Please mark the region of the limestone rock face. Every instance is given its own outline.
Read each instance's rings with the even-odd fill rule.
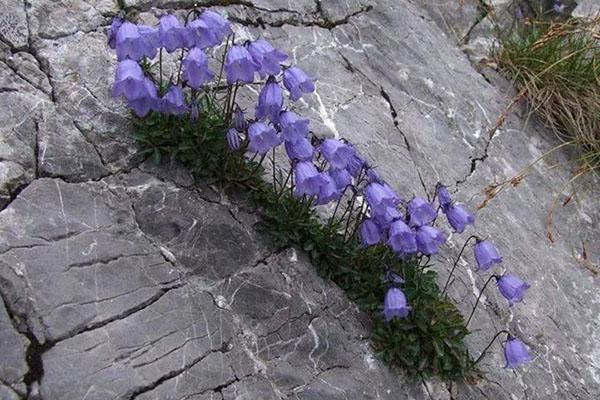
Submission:
[[[122,11],[147,21],[189,3],[172,0],[85,1],[81,0],[0,1],[0,241],[0,399],[167,399],[171,400],[312,399],[595,399],[600,397],[600,301],[597,278],[592,271],[600,253],[598,182],[588,177],[572,202],[561,195],[554,216],[554,244],[546,239],[548,211],[557,192],[571,177],[576,164],[573,155],[561,151],[535,165],[518,187],[509,187],[477,214],[477,231],[492,238],[503,254],[505,267],[532,284],[525,302],[511,308],[491,289],[472,322],[471,352],[477,356],[498,329],[510,328],[531,348],[535,360],[517,371],[505,370],[499,344],[481,366],[487,377],[475,383],[447,385],[437,381],[416,382],[381,362],[368,344],[369,320],[335,285],[320,278],[306,256],[296,249],[278,249],[254,229],[257,217],[205,184],[196,184],[187,170],[176,163],[156,165],[138,155],[129,116],[122,103],[109,95],[116,59],[107,45],[104,31],[113,16]],[[483,187],[511,177],[558,143],[552,134],[517,106],[506,114],[506,123],[491,136],[490,131],[511,101],[511,87],[498,76],[481,76],[458,46],[478,22],[477,2],[466,1],[458,11],[451,1],[366,0],[290,1],[211,1],[234,22],[238,38],[264,37],[289,54],[292,61],[318,78],[317,92],[296,105],[297,111],[311,118],[312,128],[321,137],[346,137],[379,167],[380,174],[405,196],[430,194],[437,180],[449,185],[457,198],[474,209],[483,199]],[[464,314],[468,313],[486,278],[474,272],[472,255],[466,255],[449,294]],[[435,261],[443,283],[463,241],[455,236]]]

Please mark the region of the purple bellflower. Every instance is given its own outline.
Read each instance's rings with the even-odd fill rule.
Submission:
[[[410,219],[410,225],[414,227],[417,226],[421,226],[429,224],[438,215],[432,204],[428,202],[424,199],[420,197],[414,197],[408,204],[407,208]]]
[[[233,128],[230,128],[227,132],[226,137],[228,144],[229,148],[234,151],[239,150],[240,146],[240,138],[237,130]]]
[[[233,125],[235,129],[239,132],[243,132],[247,129],[248,125],[248,123],[245,117],[244,113],[239,106],[236,105],[236,107],[233,113]]]
[[[157,96],[157,90],[153,82],[148,78],[144,78],[143,83],[145,90],[145,94],[142,96],[128,101],[129,106],[134,112],[138,117],[143,117],[147,115],[150,111],[159,111],[159,107],[160,101]]]
[[[138,61],[145,57],[154,58],[157,52],[157,38],[153,29],[146,26],[138,26],[127,21],[124,21],[117,32],[115,42],[117,57],[119,61],[126,59],[130,59]]]
[[[510,306],[522,301],[524,297],[525,291],[531,286],[514,275],[510,274],[505,274],[497,280],[498,288],[500,292],[508,301]]]
[[[296,67],[292,67],[285,70],[283,75],[283,79],[284,85],[290,93],[290,97],[293,101],[297,101],[301,97],[303,93],[311,93],[315,91],[315,87],[314,80],[306,75],[306,73],[300,69]]]
[[[435,227],[424,225],[417,229],[416,234],[416,241],[418,250],[423,254],[428,255],[432,255],[438,253],[438,247],[446,241],[446,235]]]
[[[498,250],[494,244],[488,241],[482,240],[478,240],[474,248],[474,254],[478,265],[478,269],[482,271],[486,271],[493,267],[496,264],[500,264],[502,261],[502,257],[499,253]]]
[[[259,95],[258,102],[255,113],[258,120],[262,120],[267,117],[273,122],[277,122],[283,105],[283,95],[280,87],[275,78],[272,75],[267,81],[265,85],[262,89]]]
[[[287,153],[290,160],[295,160],[308,161],[312,160],[315,150],[309,140],[305,138],[301,138],[295,142],[285,140],[285,148]]]
[[[375,182],[367,185],[365,192],[367,200],[371,208],[388,207],[396,207],[401,201],[401,199],[393,190],[387,183],[379,183]]]
[[[117,97],[122,96],[129,100],[133,100],[148,95],[147,87],[144,83],[145,78],[141,67],[134,61],[126,59],[120,62],[117,66],[115,73],[115,81],[112,90],[112,96]]]
[[[248,44],[248,50],[256,64],[260,65],[259,73],[262,79],[263,78],[268,75],[278,75],[281,71],[281,62],[285,61],[289,56],[281,51],[276,49],[269,43],[262,39],[260,39]]]
[[[193,44],[189,31],[183,27],[175,15],[166,15],[161,17],[159,23],[158,34],[160,45],[165,48],[167,52],[171,53],[180,48],[189,47]]]
[[[342,169],[346,168],[352,156],[354,155],[355,151],[354,149],[343,142],[336,139],[325,139],[320,146],[320,151],[323,156],[330,164],[331,168],[336,169]]]
[[[284,139],[288,142],[295,142],[299,140],[304,139],[308,136],[309,130],[309,119],[301,118],[294,112],[290,111],[283,111],[279,116],[279,122],[282,127],[282,134]]]
[[[115,49],[116,47],[116,36],[119,29],[124,21],[122,18],[116,17],[112,19],[112,21],[110,26],[107,31],[108,40],[108,44],[111,49]]]
[[[352,177],[357,178],[360,174],[366,162],[358,155],[356,150],[350,143],[346,145],[351,148],[354,152],[348,161],[348,163],[345,169],[347,170]]]
[[[411,308],[407,304],[407,300],[405,295],[400,289],[395,287],[391,287],[387,292],[385,297],[384,304],[384,314],[385,320],[389,322],[394,318],[406,318],[408,315]]]
[[[348,186],[352,184],[352,177],[347,170],[342,169],[338,170],[330,170],[329,172],[330,176],[334,179],[337,189],[342,193],[346,188]]]
[[[384,238],[382,230],[375,220],[369,218],[365,218],[362,222],[359,229],[360,232],[361,244],[365,247],[371,246],[381,242]]]
[[[504,345],[504,353],[506,364],[505,368],[516,368],[519,366],[532,360],[532,358],[527,348],[523,342],[517,338],[509,335],[508,339]]]
[[[252,83],[254,79],[254,74],[259,70],[259,65],[255,63],[245,47],[240,45],[234,45],[229,50],[227,54],[224,68],[227,76],[227,81],[229,85],[236,83],[236,81],[247,83]]]
[[[179,115],[185,113],[188,109],[188,108],[185,102],[184,94],[180,86],[172,85],[167,91],[160,101],[160,109],[162,113],[168,114]]]
[[[320,187],[319,193],[317,197],[317,201],[316,204],[322,205],[331,202],[332,200],[336,200],[340,198],[341,194],[336,185],[334,180],[328,172],[324,172],[320,175],[322,175],[326,182],[325,184]]]
[[[263,155],[267,152],[281,143],[281,140],[274,128],[261,122],[255,122],[249,126],[248,131],[249,144],[248,149],[253,152]]]
[[[456,232],[461,233],[466,229],[467,225],[473,224],[475,219],[473,215],[461,205],[456,204],[449,207],[446,213],[447,218],[450,225]]]
[[[196,46],[202,49],[219,45],[223,41],[225,37],[231,33],[230,23],[217,13],[207,10],[200,15],[200,17],[190,23],[187,28],[190,34],[191,40],[194,42]]]
[[[453,203],[449,192],[446,186],[445,186],[440,183],[438,183],[436,189],[438,199],[441,209],[445,214]]]
[[[388,244],[398,255],[403,256],[407,254],[414,253],[417,251],[416,233],[401,220],[396,220],[390,225]]]
[[[295,195],[300,196],[305,195],[310,196],[314,196],[318,195],[322,187],[328,183],[327,179],[318,171],[312,162],[303,161],[297,163],[294,170],[295,174],[296,182]]]
[[[182,62],[183,74],[184,79],[191,88],[198,89],[206,82],[211,80],[215,75],[209,70],[208,63],[208,59],[204,52],[200,48],[194,47],[188,53]]]

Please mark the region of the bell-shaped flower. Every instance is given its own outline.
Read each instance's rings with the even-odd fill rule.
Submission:
[[[446,213],[446,216],[450,225],[456,232],[461,233],[466,229],[467,225],[473,224],[475,220],[474,216],[467,210],[461,205],[456,204],[449,207]]]
[[[220,15],[210,10],[205,10],[200,16],[200,17],[190,23],[187,28],[190,35],[191,39],[196,46],[202,49],[219,45],[232,31],[229,22]]]
[[[147,88],[144,82],[145,78],[142,70],[138,63],[127,59],[120,62],[117,66],[115,73],[115,79],[112,90],[112,96],[117,97],[122,96],[129,100],[133,100],[148,95]]]
[[[281,140],[276,131],[272,126],[269,126],[261,122],[255,122],[249,126],[248,131],[249,145],[248,147],[249,151],[263,155],[267,152],[281,143]]]
[[[237,130],[233,128],[231,128],[227,131],[226,138],[227,142],[230,149],[234,151],[239,150],[240,146],[240,138]]]
[[[519,366],[532,360],[531,356],[528,349],[522,341],[515,337],[509,336],[504,346],[504,354],[506,363],[505,368],[516,368]]]
[[[511,307],[514,303],[520,302],[523,300],[525,292],[531,286],[514,275],[510,274],[506,274],[497,279],[497,285],[500,292],[508,301]]]
[[[300,69],[296,67],[292,67],[285,70],[283,75],[283,79],[284,85],[290,93],[290,97],[293,101],[297,101],[301,97],[303,93],[311,93],[315,91],[315,87],[314,80],[306,75],[306,73]]]
[[[157,52],[157,38],[155,32],[152,28],[145,26],[138,26],[125,20],[118,29],[115,42],[117,57],[119,61],[127,59],[138,61],[145,57],[154,58]]]
[[[436,228],[428,225],[424,225],[417,228],[416,235],[416,240],[418,251],[425,255],[432,255],[438,253],[438,247],[446,241],[446,237],[444,233]]]
[[[185,100],[184,94],[180,86],[172,85],[167,91],[160,101],[160,109],[162,113],[175,115],[179,115],[185,113],[188,109]]]
[[[192,44],[191,36],[187,28],[183,27],[175,15],[166,15],[161,17],[159,23],[158,34],[160,45],[166,49],[170,53],[180,48],[190,47]]]
[[[372,183],[379,183],[381,184],[383,182],[379,175],[374,168],[370,167],[366,169],[367,182]]]
[[[352,157],[355,153],[354,149],[341,141],[334,139],[326,139],[320,146],[320,151],[323,156],[330,164],[331,168],[336,169],[342,169],[346,168]]]
[[[347,172],[349,171],[342,169],[337,170],[330,170],[329,173],[335,182],[337,189],[341,192],[345,191],[346,187],[352,184],[352,176]]]
[[[318,196],[322,186],[328,183],[327,179],[316,168],[312,162],[303,161],[297,163],[294,169],[296,187],[295,188],[295,195],[300,196],[304,195],[311,196]]]
[[[227,81],[230,85],[234,84],[238,81],[246,83],[252,83],[254,79],[254,74],[259,70],[259,65],[255,63],[251,56],[245,47],[240,45],[233,45],[227,53],[224,67],[227,77]]]
[[[342,196],[336,185],[334,180],[328,172],[323,172],[322,175],[326,182],[326,183],[321,186],[317,197],[316,204],[320,205],[327,204],[333,200],[337,200]]]
[[[393,190],[387,183],[379,183],[375,182],[368,185],[365,190],[367,201],[371,208],[374,209],[382,207],[396,207],[401,201],[401,199]]]
[[[233,113],[233,127],[239,132],[245,132],[248,126],[247,120],[246,119],[244,113],[239,106],[236,105],[236,107]]]
[[[478,265],[478,270],[485,271],[491,268],[496,264],[500,264],[502,261],[502,257],[499,253],[498,250],[494,244],[488,241],[484,240],[477,240],[477,241],[474,247],[474,255]]]
[[[150,111],[160,111],[160,101],[157,96],[157,90],[153,82],[149,78],[144,78],[143,82],[144,88],[144,95],[128,101],[128,105],[138,117],[143,117],[147,115]]]
[[[262,78],[268,75],[278,75],[281,71],[281,62],[285,61],[288,57],[285,53],[275,48],[269,43],[262,39],[261,39],[248,43],[248,50],[255,62],[260,66],[259,73]]]
[[[311,161],[313,157],[315,150],[309,140],[305,138],[302,138],[294,142],[285,140],[285,148],[288,156],[290,160]]]
[[[436,190],[439,203],[441,208],[444,213],[446,213],[452,204],[453,203],[449,192],[447,188],[447,187],[440,183],[438,183],[436,187]]]
[[[384,238],[384,234],[381,228],[378,223],[374,220],[370,218],[365,218],[361,223],[359,228],[361,243],[364,247],[367,247],[382,242]]]
[[[200,48],[194,47],[188,53],[182,62],[183,78],[191,88],[197,89],[203,85],[206,82],[212,79],[215,75],[209,70],[208,63],[208,59],[205,53]]]
[[[119,29],[124,21],[123,19],[118,17],[114,17],[109,28],[107,29],[108,44],[111,49],[115,49],[116,47],[116,39],[117,33]]]
[[[355,178],[357,178],[360,174],[364,165],[365,165],[365,161],[357,154],[357,152],[352,145],[348,144],[348,146],[354,150],[354,154],[350,158],[345,168],[349,173],[349,174]]]
[[[280,113],[279,118],[279,122],[282,128],[282,134],[284,139],[289,142],[295,142],[302,139],[306,139],[309,133],[309,119],[299,117],[295,112],[291,111],[285,111]]]
[[[391,224],[388,235],[388,244],[398,255],[402,256],[416,252],[418,248],[417,245],[415,232],[401,220],[396,220]]]
[[[390,321],[394,318],[406,318],[408,315],[411,308],[407,304],[407,300],[405,295],[400,288],[392,287],[387,291],[384,302],[384,309],[383,313],[386,321]]]
[[[372,208],[372,217],[383,227],[388,228],[392,222],[400,219],[404,220],[402,213],[395,207],[389,207],[385,206],[385,207]]]
[[[410,220],[410,225],[414,227],[426,225],[433,221],[437,215],[436,211],[431,203],[420,197],[414,197],[408,204],[407,208]]]
[[[267,117],[273,122],[277,122],[283,105],[283,96],[282,91],[274,77],[272,75],[267,81],[265,85],[260,92],[256,109],[256,117],[258,120],[262,120]]]

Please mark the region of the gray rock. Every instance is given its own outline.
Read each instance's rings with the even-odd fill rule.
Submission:
[[[0,208],[4,208],[11,200],[13,195],[17,193],[17,191],[28,183],[30,179],[27,173],[20,164],[10,161],[0,161]]]
[[[487,12],[482,2],[478,0],[463,0],[459,1],[453,0],[432,1],[422,0],[418,3],[429,13],[431,17],[440,28],[448,34],[455,43],[459,43],[468,38],[471,29],[478,23],[481,16]]]
[[[28,46],[29,36],[28,23],[25,8],[25,2],[21,0],[0,0],[0,8],[2,12],[0,15],[0,40],[4,41],[10,46],[19,49]]]
[[[11,53],[2,60],[9,66],[20,79],[24,80],[32,86],[50,96],[52,91],[48,77],[41,69],[41,67],[37,59],[30,53],[23,51],[15,53]],[[12,79],[7,77],[3,79]],[[20,87],[19,90],[23,90]]]
[[[0,365],[0,381],[5,385],[9,384],[14,385],[21,383],[28,370],[28,366],[25,360],[26,349],[30,342],[15,329],[5,306],[3,299],[0,296],[0,339],[0,354],[2,354],[2,362]],[[3,392],[2,385],[0,385],[0,395]],[[9,395],[3,396],[0,398],[5,399]],[[10,390],[5,389],[6,393]]]
[[[600,5],[597,1],[591,0],[580,0],[572,12],[572,16],[577,17],[583,18],[587,18],[596,16],[600,14]]]

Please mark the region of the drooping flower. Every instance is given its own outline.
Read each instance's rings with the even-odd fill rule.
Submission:
[[[341,141],[336,139],[325,139],[320,146],[320,151],[323,156],[330,164],[331,168],[336,169],[342,169],[346,168],[352,156],[354,155],[355,151],[354,149]]]
[[[500,264],[502,261],[502,257],[499,253],[498,250],[494,244],[488,241],[484,240],[477,240],[476,244],[474,248],[474,252],[475,258],[477,262],[479,270],[484,271],[488,270],[496,264]]]
[[[340,198],[341,194],[338,189],[333,179],[328,172],[323,172],[322,175],[326,182],[326,183],[321,186],[317,197],[316,204],[322,205],[331,202],[332,200],[336,200]]]
[[[374,168],[370,167],[366,169],[366,173],[367,179],[369,183],[382,183],[382,181],[379,175]]]
[[[532,358],[527,348],[523,342],[517,338],[509,335],[508,339],[504,345],[504,353],[506,364],[505,368],[516,368],[519,366],[532,360]]]
[[[395,207],[390,207],[384,206],[382,207],[372,208],[372,217],[383,227],[388,228],[392,222],[400,219],[404,220],[402,213]]]
[[[359,229],[360,233],[361,242],[364,247],[367,247],[381,242],[384,238],[382,230],[378,224],[372,219],[367,218],[362,221]]]
[[[330,170],[329,173],[335,182],[336,186],[340,192],[340,193],[344,191],[346,187],[352,184],[352,177],[347,170],[343,169],[337,170]]]
[[[401,201],[401,199],[393,190],[387,183],[379,183],[375,182],[368,185],[365,190],[366,197],[368,202],[372,209],[383,207],[396,207]]]
[[[227,132],[226,137],[228,144],[229,148],[234,151],[239,150],[240,146],[240,138],[238,133],[236,129],[232,128],[230,128]]]
[[[416,233],[401,220],[396,220],[390,225],[388,244],[398,255],[403,256],[407,254],[414,253],[417,251]]]
[[[144,95],[128,101],[128,105],[134,112],[138,117],[143,117],[147,115],[150,111],[159,111],[160,101],[157,96],[157,90],[153,82],[148,78],[144,78],[143,82],[144,88]]]
[[[212,79],[215,75],[209,70],[208,63],[208,59],[204,52],[200,48],[194,47],[188,53],[182,62],[183,74],[184,79],[190,87],[197,89],[203,85],[206,82]]]
[[[185,102],[184,94],[180,86],[172,85],[167,91],[160,101],[160,109],[162,113],[168,114],[179,115],[185,113],[188,109],[188,108]]]
[[[248,50],[255,62],[260,66],[259,73],[262,78],[268,75],[277,75],[281,72],[281,68],[280,64],[288,58],[287,54],[286,54],[281,51],[276,49],[269,43],[262,39],[261,39],[248,43]]]
[[[133,100],[144,96],[148,94],[146,86],[144,83],[145,78],[141,67],[134,61],[126,59],[120,62],[117,66],[115,73],[115,81],[112,90],[112,96],[117,97],[122,96],[129,100]]]
[[[314,196],[318,195],[322,186],[327,184],[327,180],[323,176],[316,168],[312,162],[303,161],[297,163],[294,169],[296,186],[295,189],[295,194],[301,196],[301,195]]]
[[[292,67],[285,70],[283,75],[283,79],[284,85],[290,93],[290,97],[293,101],[297,101],[302,95],[302,93],[312,93],[315,89],[314,80],[306,75],[306,73],[300,69],[296,67]]]
[[[189,47],[192,45],[191,35],[187,29],[183,27],[175,15],[166,15],[160,18],[158,33],[160,45],[166,49],[170,53],[180,48]]]
[[[418,251],[426,255],[432,255],[438,253],[438,247],[446,241],[446,237],[443,232],[434,227],[427,225],[423,225],[418,228],[416,232],[416,240]]]
[[[248,125],[247,121],[245,118],[244,112],[242,111],[240,107],[236,105],[236,107],[233,113],[233,125],[235,129],[239,132],[243,132],[247,129]]]
[[[452,204],[453,203],[449,192],[447,188],[447,187],[440,183],[438,183],[436,187],[437,195],[440,206],[443,212],[446,213]]]
[[[474,223],[474,216],[462,206],[458,204],[456,204],[449,207],[446,213],[447,218],[449,223],[456,232],[461,233],[465,230],[467,225]]]
[[[112,19],[112,21],[110,26],[107,31],[108,40],[108,44],[111,49],[115,49],[116,47],[116,39],[117,33],[119,29],[124,21],[122,18],[116,17]]]
[[[400,289],[395,287],[391,287],[387,292],[385,297],[384,304],[384,314],[385,320],[389,322],[395,317],[400,318],[406,318],[408,315],[411,308],[407,304],[407,300],[405,295]]]
[[[304,139],[308,136],[309,130],[309,119],[299,117],[295,112],[291,111],[285,111],[280,113],[279,118],[279,122],[282,127],[282,134],[285,140],[289,142],[295,142],[299,140]]]
[[[510,307],[515,303],[522,301],[526,290],[531,286],[514,275],[510,274],[506,274],[496,280],[500,293],[508,300]]]
[[[553,5],[553,9],[555,13],[561,14],[563,13],[565,9],[565,5],[559,0],[555,0]]]
[[[294,161],[295,160],[308,161],[312,160],[315,150],[309,140],[305,138],[301,138],[295,142],[288,141],[286,140],[284,145],[287,153],[290,160]]]
[[[145,57],[154,58],[157,52],[156,39],[153,28],[145,26],[138,26],[125,20],[118,29],[115,42],[117,57],[119,61],[127,59],[138,61]]]
[[[352,177],[357,178],[365,165],[365,161],[359,156],[357,150],[350,144],[346,144],[355,152],[348,161],[346,168],[345,168]]]
[[[200,17],[190,23],[187,28],[190,34],[191,39],[196,46],[202,49],[219,45],[223,41],[225,37],[231,33],[231,28],[229,22],[217,13],[207,10],[200,15]]]
[[[267,81],[265,85],[260,92],[256,109],[256,117],[258,120],[262,120],[267,117],[273,122],[277,122],[283,105],[283,96],[282,91],[274,77],[272,75]]]
[[[272,126],[269,126],[261,122],[255,122],[249,126],[248,131],[249,144],[248,149],[252,152],[264,154],[281,143],[281,140],[276,131]]]
[[[224,68],[227,76],[227,81],[230,85],[234,84],[238,81],[246,83],[251,83],[254,79],[254,74],[258,71],[259,67],[254,61],[244,46],[238,45],[234,45],[229,50],[227,54]]]
[[[414,227],[426,225],[433,221],[437,214],[431,203],[420,197],[414,197],[408,204],[407,208],[410,219],[410,225]]]
[[[399,285],[405,283],[405,279],[404,279],[399,275],[392,270],[390,269],[383,275],[382,275],[381,279],[383,283],[388,283],[394,285]]]

